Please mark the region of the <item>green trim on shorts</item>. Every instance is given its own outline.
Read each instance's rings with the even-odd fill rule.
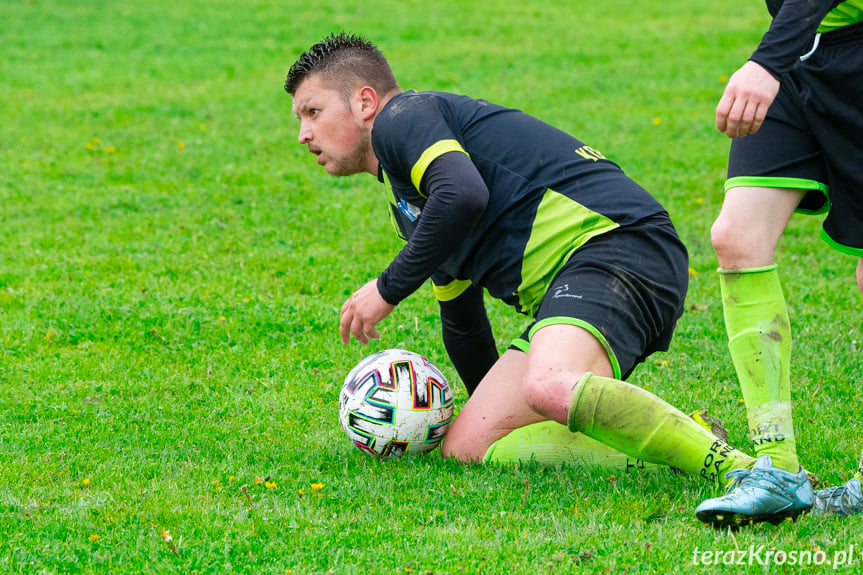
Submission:
[[[831,238],[823,228],[820,232],[821,239],[834,249],[844,254],[854,256],[863,257],[863,248],[856,248],[840,244]]]
[[[530,344],[525,340],[519,337],[511,341],[510,346],[519,350],[525,353],[528,353]]]
[[[537,330],[550,325],[570,325],[580,327],[591,333],[601,344],[607,353],[612,367],[615,379],[621,379],[621,371],[619,363],[609,343],[606,339],[595,327],[580,319],[562,316],[546,318],[538,322],[530,329],[529,336],[532,339]]]
[[[824,195],[825,201],[822,207],[816,210],[812,210],[797,208],[794,213],[810,215],[818,215],[827,213],[830,209],[829,188],[826,184],[813,180],[800,178],[780,177],[742,176],[728,179],[725,183],[724,188],[726,192],[733,188],[742,187],[752,187],[783,188],[816,191],[820,192]]]

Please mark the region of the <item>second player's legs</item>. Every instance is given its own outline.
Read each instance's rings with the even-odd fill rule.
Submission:
[[[728,190],[721,212],[712,229],[712,241],[720,262],[720,282],[726,329],[729,340],[729,349],[746,403],[750,434],[756,454],[771,456],[775,465],[795,474],[799,467],[794,436],[790,390],[791,329],[782,288],[774,260],[774,253],[778,240],[805,191],[789,189],[740,187]]]
[[[718,258],[720,267],[726,269],[736,269],[757,268],[773,264],[775,251],[779,239],[805,192],[801,190],[770,188],[738,187],[727,191],[720,213],[711,230],[711,239]]]

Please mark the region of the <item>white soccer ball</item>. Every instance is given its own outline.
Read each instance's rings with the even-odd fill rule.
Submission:
[[[407,454],[419,454],[431,451],[442,441],[452,419],[453,407],[452,390],[443,374],[427,359],[416,353],[399,349],[390,349],[365,357],[346,377],[340,394],[339,405],[340,422],[349,439],[363,452],[382,459],[395,459]]]

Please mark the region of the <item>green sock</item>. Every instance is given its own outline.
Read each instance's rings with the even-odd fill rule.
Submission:
[[[578,465],[600,468],[620,472],[626,472],[632,470],[656,470],[662,467],[633,458],[581,433],[572,433],[566,426],[554,421],[544,421],[516,429],[490,446],[483,459],[484,463],[518,464],[532,462],[547,466]]]
[[[569,411],[568,426],[571,431],[579,431],[632,457],[647,462],[671,466],[724,484],[729,482],[724,476],[728,471],[751,466],[755,460],[716,437],[686,415],[657,397],[637,387],[618,380],[588,374],[577,384]]]
[[[776,265],[766,267],[741,270],[719,270],[726,327],[729,339],[729,348],[746,405],[751,440],[757,456],[770,455],[776,467],[795,473],[799,470],[792,416],[790,374],[791,332],[786,305]]]

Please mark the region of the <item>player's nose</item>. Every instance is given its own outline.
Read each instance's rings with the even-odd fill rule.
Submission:
[[[299,129],[298,138],[298,142],[301,144],[306,144],[312,140],[312,133],[308,126],[303,122],[302,122]]]

